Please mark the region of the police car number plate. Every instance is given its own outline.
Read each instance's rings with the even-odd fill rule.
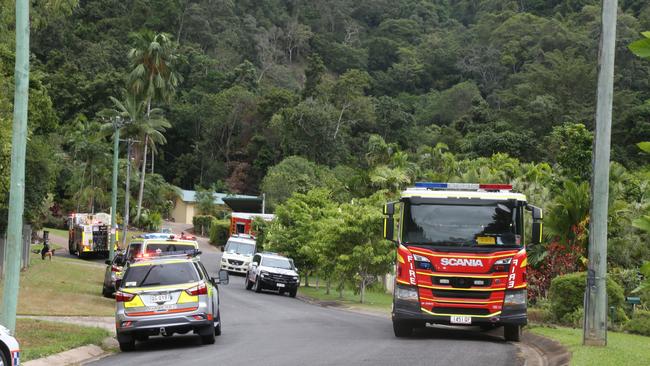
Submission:
[[[471,317],[469,316],[451,316],[450,323],[455,324],[471,324]]]
[[[277,283],[277,287],[281,288],[285,287],[285,284],[281,283]]]
[[[150,298],[152,302],[166,302],[171,300],[171,295],[169,294],[160,294],[158,295],[151,295],[151,298]]]

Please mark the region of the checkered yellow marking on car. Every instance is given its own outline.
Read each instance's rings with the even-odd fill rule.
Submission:
[[[187,293],[188,292],[182,291],[178,299],[177,304],[194,303],[198,302],[200,297],[196,296],[192,296]]]
[[[124,302],[124,307],[126,308],[143,307],[145,306],[139,295],[136,295],[132,300],[128,302]]]

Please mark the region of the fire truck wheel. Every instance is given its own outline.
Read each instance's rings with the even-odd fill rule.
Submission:
[[[506,341],[517,342],[519,342],[521,337],[522,329],[520,325],[514,325],[510,324],[504,326],[504,337]]]
[[[411,336],[413,331],[413,327],[411,323],[407,321],[401,320],[393,320],[393,327],[394,333],[396,337],[407,337]]]

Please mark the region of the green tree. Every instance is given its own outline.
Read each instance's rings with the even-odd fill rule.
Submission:
[[[132,69],[129,75],[129,87],[133,94],[142,97],[146,102],[146,119],[150,117],[152,102],[157,100],[170,101],[175,93],[176,89],[182,78],[174,69],[174,63],[177,57],[176,53],[176,46],[169,34],[163,33],[157,33],[147,30],[130,35],[135,45],[129,52],[128,56]],[[147,153],[149,142],[149,134],[147,130],[144,135],[141,173],[137,207],[136,220],[140,218],[146,171]]]

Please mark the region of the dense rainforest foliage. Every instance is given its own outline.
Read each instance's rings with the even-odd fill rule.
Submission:
[[[334,242],[355,233],[332,230],[353,221],[355,210],[369,209],[380,202],[377,190],[388,196],[415,180],[510,182],[547,210],[547,242],[531,253],[533,296],[544,296],[553,276],[583,269],[588,235],[590,162],[595,110],[600,0],[264,0],[50,0],[35,2],[32,9],[32,67],[30,90],[30,132],[27,175],[27,214],[33,222],[45,220],[55,210],[104,210],[109,206],[112,122],[117,115],[133,122],[123,129],[123,136],[135,138],[131,193],[119,192],[120,207],[126,197],[132,200],[133,215],[141,200],[145,216],[168,212],[174,193],[170,185],[251,194],[266,192],[280,222],[268,227],[269,246],[288,245],[306,270],[329,272],[334,264],[317,261],[332,254],[320,235],[298,237],[290,214],[307,216]],[[636,144],[650,139],[650,62],[631,53],[628,46],[650,28],[650,3],[644,0],[620,0],[618,17],[612,145],[612,174],[609,261],[627,294],[639,285],[638,269],[650,256],[650,208],[649,157]],[[13,1],[0,0],[0,168],[8,173],[13,82]],[[8,174],[0,175],[0,200],[6,213]],[[384,271],[389,252],[377,249],[376,271]],[[121,144],[120,185],[125,183],[126,147]],[[374,222],[378,215],[369,213],[359,218]],[[358,233],[359,245],[371,243]]]

